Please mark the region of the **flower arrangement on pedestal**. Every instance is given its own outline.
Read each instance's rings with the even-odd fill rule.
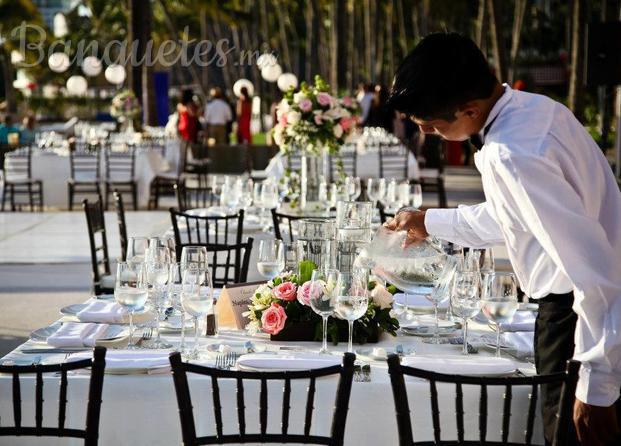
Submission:
[[[295,154],[303,155],[318,165],[325,151],[333,156],[338,155],[340,148],[354,131],[359,121],[359,108],[357,103],[351,96],[337,97],[330,94],[329,85],[317,74],[314,86],[303,82],[296,93],[293,88],[289,89],[276,109],[277,122],[273,129],[273,135],[274,141],[285,157]],[[289,198],[293,200],[299,198],[301,177],[306,172],[293,172],[287,169],[286,176],[289,181]],[[318,176],[324,174],[323,169],[316,167],[308,172],[308,181],[318,181]],[[342,172],[342,163],[337,156],[337,164]]]
[[[322,319],[309,306],[310,280],[315,265],[308,260],[300,263],[299,274],[287,272],[258,287],[245,315],[250,321],[246,328],[253,334],[260,331],[270,334],[273,339],[283,341],[320,341],[322,337]],[[385,287],[374,281],[369,281],[370,294],[368,309],[364,316],[354,322],[353,338],[355,343],[376,342],[381,331],[395,336],[400,323],[390,314],[394,303],[393,295],[397,290],[394,286]],[[346,340],[347,321],[330,316],[328,324],[328,337],[336,344],[340,340]]]
[[[115,95],[111,102],[110,113],[112,117],[116,118],[119,122],[123,123],[127,122],[128,125],[127,130],[133,132],[133,120],[141,116],[141,106],[133,91],[125,89]]]

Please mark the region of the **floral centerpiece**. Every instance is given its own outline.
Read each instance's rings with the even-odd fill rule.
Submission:
[[[322,341],[322,319],[309,306],[310,280],[314,265],[308,261],[300,263],[299,274],[287,272],[259,286],[252,297],[252,302],[244,314],[250,321],[246,328],[253,334],[260,331],[270,334],[273,340],[292,341]],[[400,323],[390,314],[394,302],[393,295],[397,290],[394,286],[385,287],[374,281],[369,281],[370,295],[368,309],[364,316],[354,322],[353,340],[358,343],[377,342],[380,331],[395,335]],[[347,339],[347,321],[330,316],[328,323],[328,336],[334,343]]]
[[[339,149],[353,132],[359,121],[359,108],[357,102],[350,96],[338,97],[331,95],[329,86],[320,76],[316,76],[314,85],[302,83],[298,92],[291,88],[286,92],[283,99],[276,108],[277,123],[273,127],[273,135],[274,141],[285,157],[294,154],[300,154],[318,163],[325,151],[333,155],[338,155]],[[293,172],[287,168],[285,172],[289,188],[289,198],[294,202],[299,198],[302,179],[305,175],[308,181],[318,181],[318,177],[324,173],[324,169],[316,167],[309,168],[309,172]],[[337,168],[343,173],[342,160],[337,156]]]
[[[141,113],[141,106],[133,91],[125,89],[118,93],[112,100],[110,110],[111,116],[115,118],[121,123],[126,122],[128,123],[128,131],[133,129],[133,120],[139,117]]]

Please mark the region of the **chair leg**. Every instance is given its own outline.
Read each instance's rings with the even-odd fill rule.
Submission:
[[[15,212],[16,211],[15,194],[15,185],[11,185],[10,187],[11,193],[11,211]]]
[[[30,211],[33,212],[34,212],[34,200],[32,188],[32,183],[30,182],[28,182],[28,186],[27,186],[29,198]]]
[[[1,207],[1,211],[4,212],[5,208],[5,204],[7,192],[8,192],[8,188],[6,183],[4,183],[3,187],[3,191]]]
[[[110,189],[108,184],[106,182],[105,189],[104,208],[107,212],[108,209],[108,205]]]
[[[70,183],[68,183],[68,210],[71,211],[73,210],[73,206],[74,190],[73,185]]]
[[[40,181],[36,184],[38,184],[39,196],[39,203],[40,211],[43,212],[44,205],[43,190],[42,182]]]
[[[138,209],[137,190],[137,186],[135,182],[131,184],[131,189],[133,204],[134,211],[137,211]]]

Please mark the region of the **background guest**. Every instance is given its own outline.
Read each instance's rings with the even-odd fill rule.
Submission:
[[[370,109],[365,126],[380,127],[385,129],[389,132],[392,132],[393,128],[394,110],[387,105],[388,93],[387,89],[381,85],[376,85],[374,91]]]
[[[14,126],[12,117],[10,114],[6,114],[4,118],[4,122],[0,126],[0,144],[7,144],[11,143],[16,145],[16,142],[9,140],[12,139],[9,135],[14,134],[18,135],[17,143],[19,140],[19,136],[20,130]]]
[[[34,143],[35,139],[36,129],[36,120],[33,114],[28,114],[23,118],[22,125],[20,129],[20,143],[25,145]]]
[[[194,95],[192,91],[188,89],[183,91],[181,100],[177,107],[179,117],[178,124],[178,131],[181,138],[186,141],[193,143],[197,141],[198,131],[199,131],[198,108],[194,100]]]
[[[252,137],[250,128],[252,108],[252,102],[246,87],[242,87],[240,91],[240,96],[237,102],[237,136],[238,144],[252,144]]]
[[[370,111],[374,96],[373,92],[373,88],[371,84],[360,83],[358,88],[358,92],[356,97],[359,103],[361,110],[360,121],[363,126],[369,125],[366,122],[369,116]]]
[[[222,92],[220,88],[216,87],[210,90],[210,94],[213,99],[207,104],[204,116],[207,127],[208,138],[212,140],[214,144],[228,144],[227,129],[227,125],[232,119],[232,115],[230,106],[223,98]]]

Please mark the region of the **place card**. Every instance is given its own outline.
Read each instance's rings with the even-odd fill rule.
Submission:
[[[227,285],[223,288],[216,305],[219,327],[235,327],[238,329],[244,329],[249,320],[242,314],[247,311],[255,291],[264,281],[251,282]]]

